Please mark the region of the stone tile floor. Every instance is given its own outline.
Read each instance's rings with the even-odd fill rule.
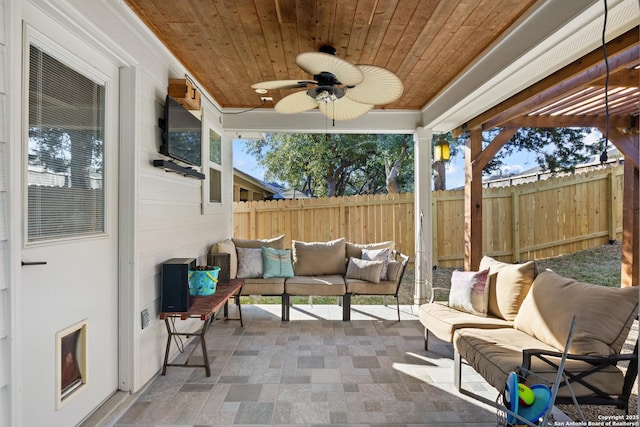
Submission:
[[[280,321],[280,305],[242,305],[244,328],[236,321],[215,320],[206,335],[212,376],[206,378],[204,368],[168,367],[166,376],[157,376],[112,425],[116,427],[141,426],[219,426],[266,425],[285,426],[354,425],[496,426],[496,410],[458,392],[453,385],[452,346],[430,337],[430,351],[424,351],[424,331],[418,320],[416,307],[401,306],[402,321],[398,322],[395,306],[352,306],[352,322],[341,322],[342,308],[336,305],[295,305],[291,310],[291,322]],[[493,400],[498,393],[467,366],[463,373],[464,387]],[[195,343],[190,342],[175,361],[183,360]],[[202,364],[202,355],[197,348],[191,360]]]

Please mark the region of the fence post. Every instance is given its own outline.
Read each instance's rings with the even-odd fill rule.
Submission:
[[[432,215],[432,256],[433,268],[437,267],[438,263],[438,223],[437,206],[438,196],[432,198],[432,209],[431,207]]]
[[[519,200],[519,196],[517,192],[512,188],[511,192],[512,204],[512,247],[513,253],[512,255],[513,263],[516,263],[520,262],[520,221]]]
[[[616,220],[617,214],[617,199],[616,182],[616,178],[612,168],[608,168],[607,172],[609,183],[609,204],[608,221],[609,239],[609,243],[614,243],[617,239],[617,224]]]

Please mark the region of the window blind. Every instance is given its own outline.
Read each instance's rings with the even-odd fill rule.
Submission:
[[[31,44],[29,56],[29,83],[27,181],[27,226],[28,242],[105,233],[104,153],[104,125],[105,87],[59,61]]]

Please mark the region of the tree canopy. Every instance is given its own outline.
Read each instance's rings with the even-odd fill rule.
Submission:
[[[246,152],[253,155],[265,169],[265,179],[280,181],[293,188],[298,188],[312,196],[337,196],[362,194],[393,193],[411,191],[413,187],[413,135],[382,134],[268,134],[264,140],[247,141]]]
[[[413,136],[404,134],[316,134],[296,133],[292,134],[268,134],[264,140],[252,140],[246,142],[246,152],[254,156],[265,169],[265,180],[278,181],[290,187],[301,190],[313,197],[406,192],[414,191],[414,165]],[[603,149],[602,143],[588,143],[584,137],[593,131],[589,128],[521,128],[486,166],[483,171],[483,175],[491,175],[505,166],[505,159],[516,152],[524,151],[534,153],[538,164],[544,171],[556,172],[573,170],[576,165],[584,162]],[[455,139],[448,133],[452,158],[463,149],[465,137]],[[483,132],[484,146],[488,145],[501,129]]]

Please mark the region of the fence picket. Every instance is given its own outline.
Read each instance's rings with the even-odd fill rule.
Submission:
[[[483,253],[509,263],[558,255],[603,244],[621,238],[622,220],[622,165],[579,174],[507,187],[483,189]],[[392,240],[396,242],[396,249],[413,257],[415,244],[414,197],[412,193],[376,195],[234,203],[234,238],[269,238],[285,233],[287,247],[291,247],[291,240],[324,241],[343,237],[352,242],[362,243]],[[432,192],[433,224],[434,266],[462,268],[464,256],[464,190]]]

